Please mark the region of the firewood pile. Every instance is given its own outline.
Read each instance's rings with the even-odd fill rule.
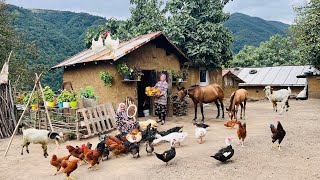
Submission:
[[[189,104],[187,100],[186,99],[186,98],[182,100],[179,99],[177,94],[176,94],[171,97],[173,104],[173,115],[178,116],[186,116],[187,114],[188,108],[188,104]]]
[[[0,84],[0,139],[6,138],[11,136],[14,130],[16,125],[16,121],[14,111],[14,102],[12,94],[12,90],[9,84]]]

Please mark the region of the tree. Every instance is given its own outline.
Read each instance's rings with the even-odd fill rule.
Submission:
[[[301,53],[303,58],[308,62],[313,65],[320,70],[320,0],[310,0],[310,2],[304,6],[296,8],[297,15],[295,21],[296,25],[293,25],[291,29],[301,49]]]
[[[276,35],[271,37],[268,41],[262,42],[259,47],[251,46],[246,45],[236,56],[235,54],[233,61],[229,62],[231,67],[259,67],[268,66],[291,65],[303,65],[305,62],[301,59],[299,54],[299,50],[291,37],[284,37],[280,35]]]
[[[165,29],[167,21],[165,14],[165,10],[163,5],[163,1],[153,0],[130,0],[130,2],[133,7],[130,8],[131,15],[128,20],[123,21],[112,18],[107,20],[107,24],[91,28],[87,32],[85,37],[85,41],[87,48],[91,47],[92,38],[98,39],[99,35],[107,31],[110,32],[113,38],[118,38],[123,41],[128,40],[136,36],[147,34],[158,31],[162,31]]]
[[[196,1],[192,0],[172,0],[167,3],[167,8],[169,12],[168,27],[165,32],[173,42],[179,46],[190,58],[195,64],[210,69],[214,69],[221,66],[229,60],[232,56],[231,48],[230,48],[233,41],[232,33],[222,25],[229,18],[229,14],[223,12],[224,5],[229,1],[211,0],[200,0]]]

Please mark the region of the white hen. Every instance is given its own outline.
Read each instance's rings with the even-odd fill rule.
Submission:
[[[116,50],[118,49],[119,43],[119,39],[117,38],[116,40],[112,40],[111,35],[111,33],[110,35],[107,31],[106,34],[106,36],[105,43],[104,43],[106,48],[110,50],[114,56]]]
[[[156,138],[153,142],[153,144],[157,144],[162,141],[165,141],[170,142],[171,145],[174,141],[174,144],[178,144],[180,146],[181,144],[179,143],[182,143],[185,139],[187,137],[187,133],[185,132],[174,132],[172,133],[171,133],[165,136],[156,135],[157,139]]]
[[[203,138],[206,134],[206,129],[204,128],[196,128],[195,131],[195,135],[198,140],[198,141],[201,145],[203,141]]]
[[[96,52],[100,51],[103,47],[103,40],[102,35],[100,35],[98,40],[96,42],[94,38],[92,40],[92,49],[95,53]]]

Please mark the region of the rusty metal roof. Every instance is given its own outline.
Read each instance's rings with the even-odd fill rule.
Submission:
[[[277,66],[273,67],[251,68],[246,68],[230,69],[230,71],[234,74],[235,74],[241,79],[245,81],[245,83],[240,83],[239,86],[265,86],[269,85],[274,86],[305,86],[307,82],[306,83],[306,78],[297,78],[297,76],[304,73],[304,72],[315,71],[320,72],[313,67],[308,65],[305,66]]]
[[[135,50],[153,40],[161,36],[165,37],[165,40],[168,41],[179,55],[183,57],[188,61],[190,61],[183,52],[172,43],[163,33],[159,31],[160,32],[156,32],[149,34],[138,36],[130,40],[125,42],[121,42],[118,48],[112,56],[111,53],[108,49],[104,48],[102,49],[98,52],[93,52],[93,50],[92,49],[88,49],[81,52],[67,59],[56,65],[51,68],[52,69],[80,64],[84,63],[102,61],[115,61]]]

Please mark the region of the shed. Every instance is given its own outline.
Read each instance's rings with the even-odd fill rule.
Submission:
[[[134,101],[137,105],[140,116],[143,110],[150,109],[153,113],[153,99],[145,96],[145,88],[148,86],[154,86],[159,79],[160,72],[168,73],[167,80],[169,84],[169,94],[176,92],[175,82],[172,83],[171,70],[178,71],[185,67],[189,66],[191,62],[182,51],[178,48],[161,32],[157,32],[149,34],[142,35],[125,42],[120,43],[118,48],[112,56],[108,49],[103,49],[96,53],[90,49],[85,50],[67,59],[51,68],[64,68],[63,83],[71,82],[73,89],[78,93],[82,87],[91,86],[99,97],[99,103],[111,102],[116,109],[118,103],[125,101],[126,97],[132,97]],[[185,86],[204,83],[208,84],[213,82],[221,84],[221,70],[217,70],[210,72],[204,71],[205,78],[201,80],[200,68],[191,66],[189,68],[189,75],[183,84]],[[140,81],[136,80],[124,81],[122,76],[117,72],[117,63],[125,62],[131,68],[136,67],[142,70],[144,74]],[[106,71],[113,76],[113,83],[111,87],[105,86],[98,74],[103,71]]]
[[[309,71],[297,76],[297,78],[306,78],[307,80],[307,85],[308,83],[307,90],[307,97],[309,98],[313,98],[320,99],[320,71],[319,71],[315,69],[310,69],[310,71]]]
[[[272,67],[250,68],[237,68],[231,69],[232,74],[233,73],[246,82],[241,84],[240,82],[239,87],[246,89],[249,93],[250,97],[260,99],[264,99],[265,95],[263,90],[265,86],[273,86],[274,90],[285,89],[288,87],[290,87],[292,91],[292,95],[295,96],[308,84],[306,78],[297,78],[297,76],[314,68],[311,66],[307,65],[305,66],[276,66]]]
[[[244,81],[234,74],[229,70],[223,70],[222,72],[222,76],[223,80],[222,83],[222,87],[224,91],[224,95],[226,99],[227,98],[231,96],[232,92],[237,91],[235,90],[239,89],[239,83],[244,83]]]

